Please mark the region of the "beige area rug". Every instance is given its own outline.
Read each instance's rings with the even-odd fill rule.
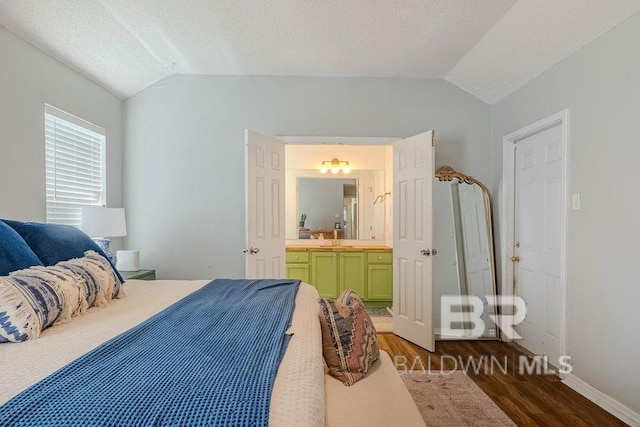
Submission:
[[[373,323],[377,333],[393,332],[393,317],[370,317]]]
[[[368,307],[367,310],[371,318],[377,333],[389,332],[393,332],[393,318],[389,310],[385,307]]]
[[[413,373],[400,375],[414,400],[427,426],[517,426],[463,371],[455,371],[449,374],[423,374],[421,370]]]

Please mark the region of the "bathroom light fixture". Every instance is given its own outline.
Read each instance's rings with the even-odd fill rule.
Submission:
[[[334,157],[331,161],[323,161],[319,169],[320,172],[324,174],[330,171],[334,174],[338,174],[341,170],[345,175],[351,172],[351,168],[348,161],[341,161]]]

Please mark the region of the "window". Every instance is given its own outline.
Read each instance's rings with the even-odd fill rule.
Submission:
[[[45,105],[45,149],[46,171],[46,222],[51,223],[65,224],[81,227],[81,208],[87,206],[100,206],[105,204],[105,145],[106,141],[104,129],[48,105]]]

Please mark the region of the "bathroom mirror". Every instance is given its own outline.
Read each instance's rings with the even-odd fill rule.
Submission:
[[[490,201],[488,191],[482,183],[447,166],[436,169],[433,190],[434,240],[434,246],[439,251],[433,259],[434,315],[436,337],[440,339],[498,339],[499,332],[489,316],[497,313],[495,307],[487,304],[486,296],[496,296],[496,288],[493,239]],[[483,309],[482,318],[486,325],[480,337],[471,333],[474,327],[471,304],[458,305],[464,321],[451,325],[441,325],[441,296],[464,296],[478,297],[482,301]],[[475,311],[481,310],[476,306]]]
[[[312,235],[317,236],[320,232],[324,233],[326,238],[332,238],[326,233],[336,229],[337,238],[352,239],[358,239],[358,212],[357,179],[337,178],[298,178],[297,182],[298,188],[298,212],[305,215],[305,221],[299,223],[298,238],[308,238]]]
[[[335,229],[338,239],[360,240],[385,239],[385,204],[375,200],[379,193],[384,194],[385,172],[381,170],[354,170],[347,174],[322,174],[317,170],[286,169],[285,174],[286,202],[286,239],[304,239],[317,238],[321,233],[325,239],[332,239]],[[303,213],[306,217],[301,221]]]

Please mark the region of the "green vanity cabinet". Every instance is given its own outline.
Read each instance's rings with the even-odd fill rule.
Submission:
[[[365,253],[361,252],[343,252],[339,254],[339,291],[340,293],[349,287],[364,299],[367,299],[366,292],[366,264]]]
[[[324,298],[336,298],[339,296],[338,279],[338,253],[334,252],[323,252],[311,252],[311,280],[309,283],[316,287],[320,296]]]
[[[310,284],[316,288],[320,296],[324,298],[337,298],[347,287],[351,287],[363,300],[367,306],[390,306],[393,296],[392,252],[387,249],[371,249],[355,250],[350,247],[327,250],[301,249],[286,250],[286,270],[287,278],[298,279]]]
[[[305,251],[286,251],[286,277],[292,279],[297,279],[310,284],[310,275],[309,252]]]
[[[393,284],[392,261],[392,253],[388,252],[371,252],[367,254],[367,299],[378,301],[391,301],[393,297]]]
[[[377,264],[370,264],[367,273],[367,294],[369,300],[386,300],[391,301],[393,297],[393,291],[392,282],[393,278],[391,265]]]

